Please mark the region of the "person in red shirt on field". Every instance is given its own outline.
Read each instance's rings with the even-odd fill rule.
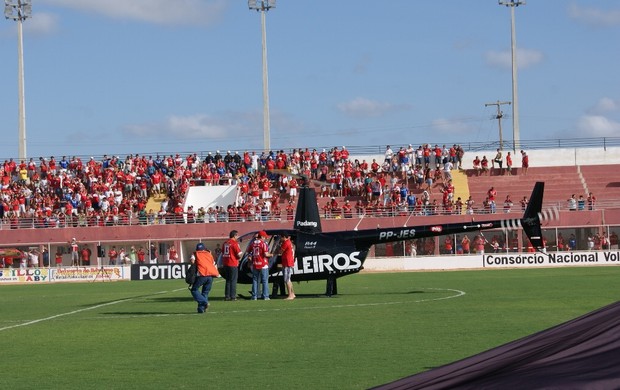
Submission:
[[[283,272],[284,283],[286,284],[288,295],[284,300],[292,300],[296,297],[294,293],[291,277],[293,273],[293,269],[295,260],[294,255],[294,249],[288,233],[285,233],[282,235],[283,239],[280,249]]]
[[[269,276],[269,258],[273,256],[273,254],[269,252],[268,246],[266,242],[267,234],[265,231],[260,231],[255,238],[249,247],[252,258],[252,300],[257,300],[258,294],[258,284],[260,279],[262,286],[262,296],[264,300],[269,300],[268,280]]]
[[[237,296],[236,290],[237,282],[239,261],[241,257],[241,250],[237,240],[238,234],[238,230],[232,230],[229,234],[229,238],[222,246],[222,254],[223,276],[226,280],[225,287],[225,301],[237,301]]]

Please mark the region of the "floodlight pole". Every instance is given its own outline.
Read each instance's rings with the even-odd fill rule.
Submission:
[[[269,152],[271,148],[270,145],[270,118],[269,103],[268,80],[267,52],[266,33],[266,12],[275,7],[275,0],[248,0],[249,9],[255,10],[261,13],[262,46],[262,65],[263,87],[263,125],[264,151]]]
[[[509,104],[510,106],[511,102],[502,102],[498,101],[494,103],[487,103],[486,102],[485,107],[487,107],[492,105],[497,106],[497,113],[495,119],[499,120],[498,121],[499,131],[499,149],[503,151],[503,144],[502,127],[501,120],[503,117],[503,113],[500,109],[501,105]]]
[[[32,15],[31,0],[5,0],[5,18],[17,21],[18,45],[18,159],[23,160],[27,159],[26,138],[26,119],[25,108],[24,75],[23,52],[23,21]]]
[[[517,73],[516,50],[515,14],[515,7],[521,5],[525,5],[525,1],[511,0],[504,1],[502,0],[498,0],[500,5],[504,5],[511,8],[511,42],[512,64],[512,96],[513,100],[512,109],[513,137],[513,153],[517,154],[515,150],[520,149],[520,133],[519,124],[518,101]]]

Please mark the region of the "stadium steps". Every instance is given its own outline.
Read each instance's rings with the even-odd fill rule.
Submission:
[[[496,201],[499,208],[507,195],[510,195],[513,203],[516,203],[525,196],[528,200],[535,182],[540,181],[545,182],[545,191],[544,200],[545,204],[557,204],[564,206],[570,195],[574,193],[578,196],[581,192],[583,187],[577,166],[563,166],[559,167],[543,167],[529,168],[526,176],[519,172],[515,175],[486,175],[476,176],[472,169],[467,171],[470,193],[478,205],[486,198],[487,191],[493,186],[498,194]]]
[[[585,182],[588,191],[593,193],[597,200],[616,200],[620,199],[620,177],[617,172],[620,172],[620,164],[615,164],[611,165],[596,165],[580,166],[580,170]],[[587,194],[583,195],[587,197]]]
[[[166,196],[165,194],[159,194],[161,195],[156,195],[149,197],[146,207],[147,212],[151,210],[152,210],[158,213],[161,208],[161,203],[165,200]]]
[[[465,171],[456,169],[451,171],[452,178],[452,182],[455,188],[454,200],[458,199],[460,196],[464,204],[470,195],[469,182],[468,177]]]

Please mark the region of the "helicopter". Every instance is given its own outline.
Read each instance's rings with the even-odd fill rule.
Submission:
[[[281,260],[278,255],[278,249],[284,235],[288,235],[295,248],[295,262],[291,281],[327,280],[326,296],[337,295],[337,278],[360,272],[372,246],[378,244],[445,235],[458,234],[493,229],[513,230],[522,228],[535,249],[539,251],[543,251],[543,241],[540,221],[546,217],[541,213],[544,188],[544,182],[536,182],[526,209],[522,218],[493,220],[481,222],[436,224],[329,232],[322,231],[318,205],[315,190],[307,185],[301,187],[292,229],[272,229],[263,231],[269,236],[268,245],[273,256],[269,260],[269,282],[276,282],[281,276]],[[250,244],[259,232],[253,231],[240,236],[239,240],[243,254],[239,263],[238,283],[252,284]]]

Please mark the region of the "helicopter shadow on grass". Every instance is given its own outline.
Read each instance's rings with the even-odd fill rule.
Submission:
[[[164,316],[181,315],[196,314],[188,310],[183,312],[167,312],[147,311],[143,311],[137,312],[139,311],[116,312],[109,312],[101,313],[102,315],[123,316]]]

